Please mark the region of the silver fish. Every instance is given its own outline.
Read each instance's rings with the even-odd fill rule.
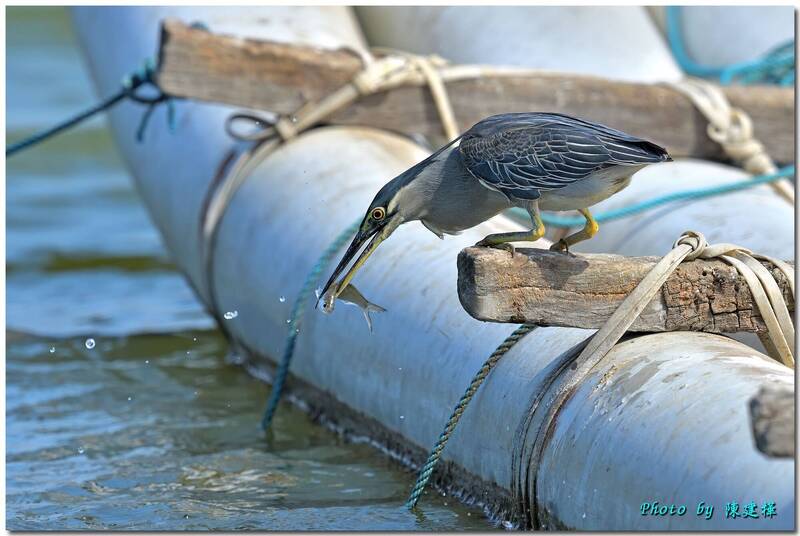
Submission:
[[[323,313],[328,314],[332,313],[337,299],[349,304],[356,306],[362,311],[368,326],[369,331],[372,332],[372,321],[370,316],[370,312],[386,312],[384,308],[367,300],[353,284],[348,284],[336,297],[336,286],[332,287],[322,297],[322,309]]]

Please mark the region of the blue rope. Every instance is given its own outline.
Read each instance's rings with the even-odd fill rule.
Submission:
[[[97,114],[111,108],[126,98],[147,106],[136,132],[136,138],[138,142],[142,142],[146,126],[156,106],[164,101],[167,105],[167,118],[170,131],[175,132],[175,116],[173,98],[158,89],[159,93],[153,97],[145,97],[137,94],[136,90],[142,86],[148,84],[158,88],[154,78],[155,66],[152,60],[147,60],[142,68],[123,79],[121,89],[98,104],[54,126],[32,135],[20,141],[6,147],[6,157],[11,156],[23,150],[38,144],[62,132],[79,124]]]
[[[634,215],[670,203],[680,201],[701,199],[743,190],[782,179],[792,177],[795,173],[795,166],[791,165],[780,169],[774,174],[758,176],[718,186],[674,192],[620,208],[598,213],[594,215],[595,220],[599,223],[615,220]],[[566,228],[581,226],[586,222],[583,217],[565,217],[544,213],[542,219],[546,226]],[[525,210],[518,208],[510,209],[511,215],[518,220],[529,221],[529,215]]]
[[[359,219],[340,233],[319,258],[307,276],[301,289],[293,305],[289,322],[289,329],[281,361],[278,366],[270,395],[261,422],[262,429],[266,431],[270,426],[283,393],[284,387],[293,355],[297,338],[300,331],[303,315],[309,299],[315,289],[318,279],[336,254],[358,230],[362,219]]]
[[[693,60],[686,50],[682,28],[681,7],[677,6],[667,6],[666,11],[666,22],[667,36],[672,53],[682,69],[689,75],[708,78],[717,78],[721,84],[726,85],[736,82],[743,84],[768,83],[784,86],[790,86],[794,84],[795,74],[795,64],[794,41],[790,40],[776,47],[759,59],[741,62],[726,66],[717,67],[700,64]]]

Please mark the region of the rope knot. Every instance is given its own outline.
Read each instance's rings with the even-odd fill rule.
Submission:
[[[286,117],[281,117],[274,123],[273,127],[283,141],[288,141],[298,136],[298,130],[295,126],[293,120]]]
[[[393,55],[384,57],[379,60],[367,64],[364,69],[353,78],[352,84],[361,96],[369,95],[381,91],[395,76],[408,70],[408,59],[398,56]]]
[[[708,242],[702,233],[690,230],[683,233],[679,239],[673,244],[673,248],[676,248],[681,245],[688,245],[692,250],[685,258],[687,260],[694,260],[702,256],[708,246]]]
[[[729,107],[726,114],[714,118],[715,120],[709,123],[707,130],[708,135],[711,139],[720,144],[728,155],[750,173],[755,174],[769,173],[775,169],[774,163],[767,153],[763,144],[753,137],[753,126],[751,118],[741,109],[733,107]]]
[[[667,84],[688,97],[709,122],[707,129],[708,136],[722,147],[726,155],[751,174],[758,175],[774,173],[777,168],[761,142],[754,137],[753,124],[751,119],[745,111],[731,105],[723,91],[716,85],[697,79],[687,79],[680,82]],[[793,194],[777,184],[772,186],[784,197],[793,202]]]

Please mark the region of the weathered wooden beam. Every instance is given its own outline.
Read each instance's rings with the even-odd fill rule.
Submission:
[[[536,110],[566,113],[600,122],[663,144],[672,155],[724,160],[723,152],[706,134],[707,122],[686,97],[664,86],[607,80],[595,77],[562,74],[514,68],[500,68],[496,74],[483,78],[468,74],[477,70],[454,68],[463,75],[450,76],[446,86],[459,124],[465,128],[489,115],[503,112]],[[291,113],[308,101],[324,96],[351,80],[361,68],[361,60],[353,51],[330,50],[218,35],[173,21],[166,21],[162,28],[157,79],[163,91],[178,97],[218,102],[281,113]],[[407,86],[366,97],[331,117],[331,124],[372,126],[435,138],[441,135],[441,123],[427,87]],[[754,122],[756,135],[778,162],[786,163],[794,160],[794,89],[763,86],[723,88],[730,101],[750,114]]]
[[[630,257],[602,254],[573,255],[538,249],[518,249],[513,257],[508,252],[490,248],[471,247],[462,251],[458,258],[458,290],[460,301],[468,313],[478,320],[598,329],[658,261],[658,257]],[[684,330],[724,333],[746,331],[759,333],[766,330],[746,282],[732,267],[720,260],[696,260],[681,264],[664,284],[660,293],[647,307],[630,329],[634,331],[658,332]],[[794,311],[794,300],[783,272],[765,263],[777,279],[790,309]]]
[[[765,386],[751,399],[749,404],[753,434],[757,448],[766,455],[778,457],[793,457],[795,452],[795,413],[794,390],[787,387]]]

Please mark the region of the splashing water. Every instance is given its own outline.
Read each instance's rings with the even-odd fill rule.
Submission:
[[[85,342],[85,347],[88,349],[92,349],[95,347],[96,343],[94,339],[92,338],[88,338]]]
[[[223,317],[225,318],[223,319],[230,320],[235,318],[238,316],[238,312],[239,311],[235,310],[233,311],[229,311],[224,313]]]

